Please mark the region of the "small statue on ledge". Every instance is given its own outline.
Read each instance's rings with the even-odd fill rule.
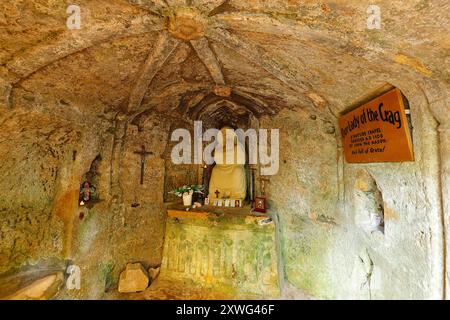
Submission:
[[[209,183],[209,197],[213,199],[228,198],[244,200],[246,197],[247,188],[246,190],[247,181],[246,183],[245,164],[246,160],[245,151],[245,147],[239,140],[236,135],[230,127],[223,127],[215,140],[219,142],[215,150],[214,157],[215,165],[212,171]]]
[[[95,186],[94,186],[88,181],[84,181],[80,188],[79,195],[79,205],[82,206],[86,205],[91,202],[92,199],[93,201],[93,196],[96,190]]]

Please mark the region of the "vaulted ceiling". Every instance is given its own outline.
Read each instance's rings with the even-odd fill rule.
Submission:
[[[81,30],[69,30],[66,26],[68,2],[48,0],[3,1],[0,5],[0,90],[6,108],[52,105],[95,116],[118,111],[131,116],[150,110],[193,119],[216,117],[235,123],[241,117],[270,115],[284,108],[301,108],[324,119],[335,117],[362,96],[388,82],[398,85],[433,83],[448,88],[450,76],[450,26],[450,4],[447,0],[376,1],[381,9],[382,29],[369,29],[367,8],[374,1],[350,1],[246,0],[117,0],[75,1],[81,9]]]

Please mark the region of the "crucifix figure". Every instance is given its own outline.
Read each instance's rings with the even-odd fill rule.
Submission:
[[[261,192],[262,196],[265,196],[266,190],[265,191],[266,187],[266,182],[268,183],[270,182],[270,178],[265,176],[260,176],[259,181],[260,179],[261,185]]]
[[[216,194],[216,198],[219,198],[219,194],[220,194],[219,190],[216,190],[214,193]]]
[[[141,151],[136,151],[133,153],[138,154],[141,156],[141,169],[140,184],[143,185],[144,183],[144,178],[145,164],[146,156],[151,155],[153,155],[153,152],[146,151],[144,145],[141,146]]]

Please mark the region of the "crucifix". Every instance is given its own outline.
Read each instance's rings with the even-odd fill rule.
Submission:
[[[266,213],[268,207],[267,206],[267,200],[266,195],[265,184],[266,182],[270,182],[270,178],[261,175],[259,179],[261,183],[261,195],[263,196],[259,196],[255,197],[255,201],[253,205],[253,209],[257,212]]]
[[[136,151],[133,153],[138,154],[141,156],[141,169],[140,184],[143,185],[144,183],[144,178],[145,164],[146,156],[151,155],[153,155],[153,152],[146,151],[144,145],[141,146],[141,151]]]
[[[269,183],[270,182],[270,178],[266,176],[260,176],[258,180],[260,180],[261,184],[261,192],[262,196],[266,196],[266,189],[265,191],[266,187],[266,183]]]

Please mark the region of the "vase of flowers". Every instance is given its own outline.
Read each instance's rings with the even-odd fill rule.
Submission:
[[[183,205],[186,206],[191,206],[192,204],[192,198],[194,193],[198,193],[202,194],[204,186],[202,185],[191,185],[189,186],[185,185],[170,192],[178,196],[183,198]]]
[[[183,197],[183,205],[186,206],[191,206],[192,204],[192,197],[193,193],[189,192],[191,193],[187,193],[183,194],[182,199]]]

